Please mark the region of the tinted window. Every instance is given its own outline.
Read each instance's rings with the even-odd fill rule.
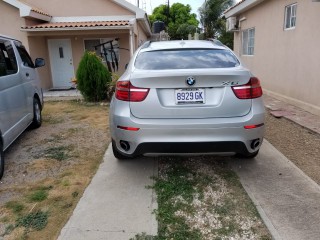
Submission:
[[[135,63],[135,67],[139,69],[152,70],[179,69],[211,68],[227,68],[234,67],[239,65],[239,63],[235,56],[228,50],[214,49],[185,49],[181,50],[165,50],[145,52],[141,53],[137,58]]]
[[[17,64],[13,49],[11,44],[7,41],[3,42],[0,42],[0,76],[3,76],[13,74],[17,72]]]
[[[16,46],[22,61],[24,65],[25,66],[29,67],[34,68],[34,65],[32,60],[25,48],[21,45],[20,46]]]

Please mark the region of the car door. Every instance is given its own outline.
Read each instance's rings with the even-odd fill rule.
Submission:
[[[6,149],[10,144],[21,132],[21,125],[19,124],[24,115],[25,107],[25,92],[20,87],[22,83],[22,80],[18,71],[18,63],[15,54],[14,47],[12,41],[5,39],[0,39],[0,105],[0,126],[3,139],[3,148]]]
[[[37,78],[36,77],[36,73],[34,64],[30,56],[23,45],[19,42],[15,42],[15,45],[18,52],[18,57],[20,57],[21,63],[19,67],[19,71],[22,81],[21,89],[24,91],[24,107],[23,105],[24,113],[23,120],[25,124],[29,124],[33,118],[33,101],[35,90],[35,85],[38,85],[35,82]]]

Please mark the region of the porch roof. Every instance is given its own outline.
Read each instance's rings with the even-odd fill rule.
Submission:
[[[22,30],[29,31],[38,31],[59,30],[79,30],[83,29],[104,28],[119,28],[126,27],[130,26],[130,25],[129,21],[123,20],[125,21],[98,21],[78,22],[64,22],[46,23],[35,25],[25,26],[21,27]]]

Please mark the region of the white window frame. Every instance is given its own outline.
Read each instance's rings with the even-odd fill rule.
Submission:
[[[255,28],[248,28],[250,29],[243,30],[242,33],[242,55],[245,56],[254,56],[254,52],[255,34]],[[245,38],[245,34],[247,38],[246,40]]]
[[[295,29],[297,16],[297,3],[295,3],[293,4],[287,5],[285,8],[284,28],[286,30],[290,30]],[[288,9],[290,11],[290,15],[288,18]]]

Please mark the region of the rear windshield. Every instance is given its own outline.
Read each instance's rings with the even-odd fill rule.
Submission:
[[[235,56],[229,50],[219,49],[184,49],[182,50],[166,50],[150,51],[139,54],[137,58],[135,63],[135,67],[139,69],[150,70],[183,69],[208,68],[229,68],[238,66],[239,62]]]

